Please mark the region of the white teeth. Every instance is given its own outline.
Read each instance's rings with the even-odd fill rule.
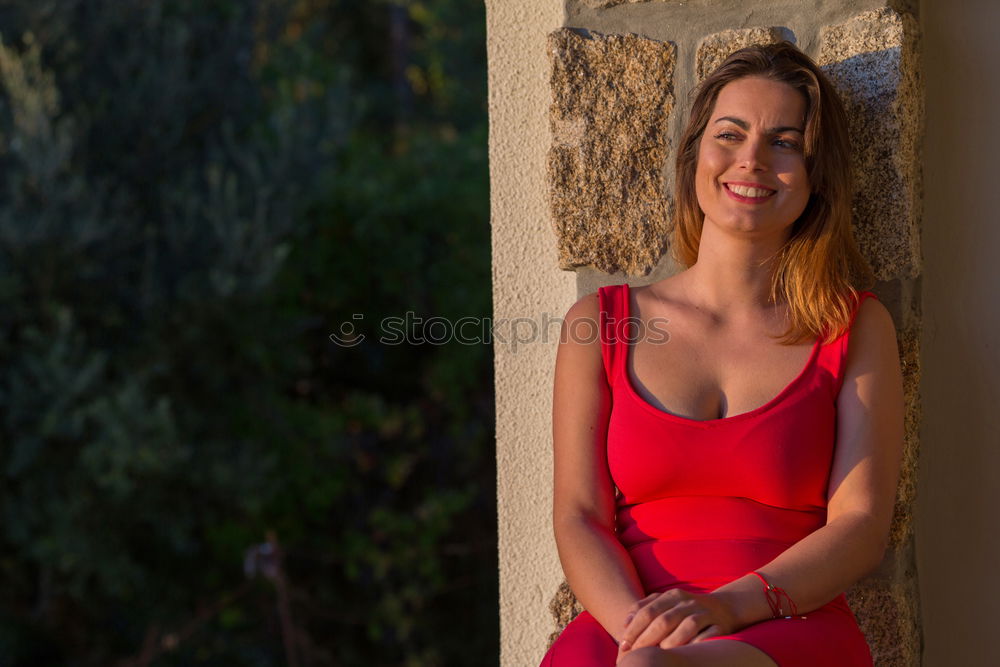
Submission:
[[[773,194],[774,191],[740,185],[731,184],[727,184],[727,187],[732,191],[737,194],[745,197],[756,198],[764,197]]]

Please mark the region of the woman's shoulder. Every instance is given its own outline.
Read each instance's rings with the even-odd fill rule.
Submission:
[[[598,290],[581,297],[569,307],[562,319],[559,344],[562,349],[561,355],[568,355],[568,359],[577,359],[579,354],[583,354],[585,358],[600,357],[601,302]],[[579,353],[575,350],[586,350]]]
[[[598,290],[581,297],[573,304],[568,309],[564,317],[564,324],[571,324],[578,320],[585,319],[593,320],[599,317],[601,304]]]
[[[865,298],[861,296],[861,301],[857,308],[851,328],[851,338],[892,337],[895,341],[896,329],[894,321],[887,307],[873,293],[867,292],[862,294],[871,294],[872,298]]]
[[[897,330],[894,320],[887,307],[878,298],[862,298],[850,328],[845,371],[847,375],[858,375],[889,365],[898,364]]]
[[[649,306],[673,300],[668,297],[674,293],[677,276],[672,276],[650,284],[632,286],[626,283],[608,285],[581,297],[569,307],[563,319],[564,329],[568,327],[577,327],[592,323],[600,327],[602,309],[611,318],[628,313],[632,318],[653,309]]]
[[[626,287],[633,295],[636,290],[643,289],[630,287],[625,283],[608,285],[600,288],[579,298],[568,310],[564,320],[569,322],[580,319],[593,319],[598,318],[603,307],[607,311],[613,310],[616,306],[615,300],[623,298],[626,293]]]

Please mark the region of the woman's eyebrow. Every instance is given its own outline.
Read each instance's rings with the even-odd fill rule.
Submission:
[[[745,121],[736,117],[724,116],[713,121],[716,123],[727,121],[731,122],[744,130],[749,130],[749,124]],[[804,130],[793,126],[780,126],[776,127],[770,128],[767,131],[768,134],[777,134],[779,133],[793,131],[804,135]]]

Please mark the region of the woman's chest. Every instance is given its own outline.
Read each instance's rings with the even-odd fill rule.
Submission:
[[[662,344],[641,340],[628,347],[626,369],[629,382],[638,396],[659,410],[698,421],[706,421],[735,416],[758,409],[779,395],[803,373],[816,350],[815,343],[791,346],[780,345],[769,339],[709,340],[695,332],[682,332]]]
[[[704,421],[689,420],[662,412],[619,385],[614,391],[607,441],[608,466],[613,480],[628,504],[672,496],[716,495],[745,497],[779,507],[825,507],[827,487],[836,437],[836,406],[822,376],[805,377],[793,391],[753,411],[725,419]]]

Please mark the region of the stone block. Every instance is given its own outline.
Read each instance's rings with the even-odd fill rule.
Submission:
[[[635,4],[648,2],[651,0],[580,0],[583,5],[589,8],[602,9],[624,4]]]
[[[904,446],[903,457],[892,525],[890,532],[890,549],[897,548],[913,538],[913,516],[918,474],[919,442],[919,432],[922,413],[919,391],[920,375],[920,341],[921,329],[916,322],[898,332],[898,344],[900,352],[906,410],[904,418]]]
[[[552,142],[548,157],[549,196],[558,242],[560,268],[568,269],[590,265],[606,273],[622,272],[638,276],[650,272],[666,249],[672,204],[664,185],[664,170],[669,150],[668,121],[674,106],[673,82],[676,56],[675,45],[632,35],[581,34],[567,28],[550,33],[548,41],[553,99],[550,111]]]
[[[556,629],[550,634],[546,650],[553,644],[563,630],[583,609],[565,579],[559,586],[549,603],[549,609],[556,624]]]
[[[910,667],[920,664],[921,640],[919,634],[920,617],[916,574],[912,567],[913,559],[912,542],[887,555],[887,567],[883,566],[884,576],[871,576],[861,581],[847,593],[848,601],[870,646],[874,663],[880,667]]]
[[[844,99],[849,117],[856,189],[853,205],[856,238],[879,280],[916,277],[920,272],[920,204],[922,193],[920,158],[923,118],[922,89],[920,82],[916,21],[910,15],[883,8],[860,14],[842,24],[822,30],[819,62]]]
[[[777,43],[786,40],[794,42],[794,37],[789,30],[779,27],[755,27],[751,28],[727,30],[707,36],[701,42],[698,47],[696,59],[696,81],[700,82],[726,59],[731,54],[735,51],[752,45]]]

